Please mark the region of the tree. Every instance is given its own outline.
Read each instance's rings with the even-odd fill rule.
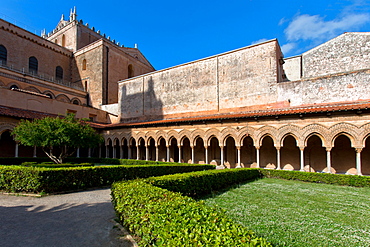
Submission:
[[[46,117],[41,119],[36,119],[32,121],[22,120],[14,129],[11,133],[15,136],[15,140],[26,146],[32,146],[41,147],[42,149],[51,160],[58,164],[62,163],[64,158],[70,156],[79,148],[95,147],[100,144],[103,140],[102,136],[96,133],[94,129],[83,120],[76,120],[73,114],[68,114],[67,116],[54,118],[50,117]]]

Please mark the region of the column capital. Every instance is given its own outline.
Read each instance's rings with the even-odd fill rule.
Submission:
[[[332,148],[333,147],[325,147],[327,152],[330,152]]]
[[[361,153],[363,149],[363,147],[355,147],[356,154],[357,153]]]
[[[260,148],[260,146],[254,146],[256,150],[259,150]]]
[[[241,146],[236,146],[237,150],[240,150],[241,148]]]
[[[306,146],[301,146],[299,147],[300,151],[304,151],[305,147]]]

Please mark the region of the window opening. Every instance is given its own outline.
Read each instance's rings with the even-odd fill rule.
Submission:
[[[59,66],[56,67],[56,71],[55,74],[56,72],[55,76],[57,80],[63,80],[63,68]]]
[[[0,65],[6,65],[7,61],[7,49],[4,47],[6,46],[0,45]]]
[[[33,56],[29,58],[29,72],[33,74],[37,74],[38,72],[38,60]]]

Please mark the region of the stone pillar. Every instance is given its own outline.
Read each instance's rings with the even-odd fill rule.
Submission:
[[[113,152],[113,158],[116,158],[116,146],[112,146]]]
[[[80,158],[80,148],[77,148],[76,155],[77,158]]]
[[[221,154],[221,164],[219,165],[224,165],[224,146],[220,146]]]
[[[145,146],[146,150],[146,161],[150,160],[149,159],[149,147],[147,146]]]
[[[304,171],[304,148],[306,147],[300,147],[300,171]]]
[[[159,157],[158,158],[159,154],[158,146],[155,146],[156,150],[156,159],[154,160],[158,161]]]
[[[34,146],[33,153],[33,157],[37,157],[37,148],[38,147]]]
[[[132,152],[131,147],[132,146],[128,145],[128,159],[132,159],[132,158],[131,155],[132,157]]]
[[[136,147],[137,151],[137,155],[136,159],[139,160],[140,160],[140,149],[138,144]]]
[[[194,152],[194,148],[195,147],[191,146],[191,156],[192,164],[194,164],[194,160],[195,156]]]
[[[178,145],[179,153],[179,159],[178,163],[181,163],[181,145]]]
[[[241,168],[241,147],[239,146],[235,147],[237,148],[237,164],[236,168]]]
[[[362,166],[361,163],[361,154],[362,148],[358,148],[354,149],[356,150],[356,163],[357,175],[362,175],[361,166]]]
[[[124,149],[122,145],[120,145],[120,159],[123,159],[124,157]]]
[[[257,168],[260,168],[260,147],[259,146],[254,148],[256,148],[256,155],[257,163],[256,161],[257,165]]]
[[[170,160],[170,146],[168,145],[165,147],[167,148],[166,155],[166,161],[169,162]]]
[[[277,153],[277,168],[275,169],[280,170],[281,170],[281,166],[280,151],[280,147],[276,147]]]
[[[106,158],[109,158],[109,146],[105,146],[106,148]]]
[[[101,158],[101,153],[102,155],[101,148],[101,144],[99,144],[99,148],[98,157]]]
[[[331,173],[331,147],[327,148],[329,147],[326,148],[327,154],[327,173]]]
[[[91,158],[91,148],[88,148],[88,158]]]
[[[205,163],[208,164],[209,164],[208,151],[208,146],[205,146]]]
[[[19,146],[18,142],[16,142],[15,149],[15,157],[19,157],[19,153],[18,155],[19,151]]]

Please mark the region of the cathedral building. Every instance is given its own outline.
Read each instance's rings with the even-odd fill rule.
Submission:
[[[0,156],[24,156],[39,155],[39,151],[14,144],[9,133],[19,120],[75,112],[77,117],[88,117],[94,121],[93,125],[104,137],[105,143],[93,152],[82,151],[77,155],[165,161],[214,164],[221,168],[253,167],[362,175],[370,175],[370,94],[367,89],[370,78],[370,33],[345,33],[298,56],[284,58],[277,40],[271,40],[166,69],[156,71],[137,48],[126,48],[78,20],[74,9],[67,21],[63,16],[54,31],[39,37],[0,19]]]

